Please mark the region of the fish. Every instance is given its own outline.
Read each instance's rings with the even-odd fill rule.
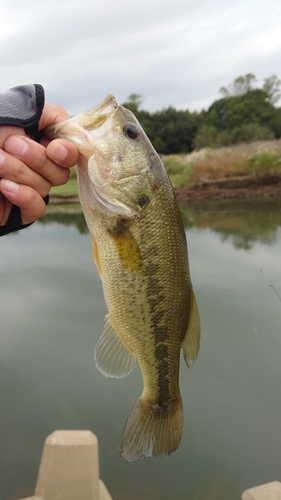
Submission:
[[[130,463],[146,457],[163,457],[176,451],[181,440],[183,425],[183,407],[179,384],[180,354],[182,350],[186,366],[191,367],[198,355],[200,343],[200,322],[198,309],[190,275],[186,237],[179,209],[170,180],[162,161],[133,113],[117,103],[113,95],[109,94],[100,104],[91,110],[46,128],[43,133],[50,138],[66,138],[74,143],[79,151],[77,171],[79,198],[92,239],[93,256],[102,282],[105,301],[108,309],[104,330],[95,348],[95,363],[100,372],[109,377],[123,377],[129,374],[138,362],[143,380],[143,391],[126,421],[119,449],[121,456]]]

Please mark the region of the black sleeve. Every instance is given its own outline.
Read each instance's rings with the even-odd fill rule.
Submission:
[[[45,100],[44,97],[44,90],[42,86],[37,84],[18,86],[10,89],[3,93],[0,93],[0,126],[14,126],[22,128],[25,130],[26,134],[36,136],[38,132],[38,125],[43,109]],[[28,227],[30,224],[23,225],[21,219],[20,209],[14,205],[5,226],[0,226],[0,236]],[[48,196],[43,199],[47,205],[49,198]]]

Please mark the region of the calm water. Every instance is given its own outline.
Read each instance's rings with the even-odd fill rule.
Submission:
[[[138,368],[127,377],[119,380],[105,378],[96,370],[93,358],[94,346],[103,329],[103,320],[106,310],[99,278],[92,260],[90,240],[81,215],[49,215],[29,229],[1,238],[0,303],[1,322],[0,337],[0,500],[15,500],[33,494],[44,438],[56,429],[90,429],[99,437],[101,477],[115,500],[227,500],[238,500],[243,490],[258,484],[281,479],[281,361],[281,303],[277,296],[281,294],[281,202],[231,205],[201,205],[183,210],[183,219],[186,225],[192,277],[200,311],[202,327],[202,345],[198,360],[189,371],[182,362],[180,383],[184,404],[185,421],[183,438],[178,452],[165,459],[147,459],[130,465],[118,456],[118,446],[122,430],[129,412],[142,390],[141,376]],[[267,275],[274,287],[269,285]]]

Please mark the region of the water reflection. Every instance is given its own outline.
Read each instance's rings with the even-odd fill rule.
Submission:
[[[280,295],[281,271],[280,204],[241,204],[235,206],[231,204],[184,207],[183,216],[186,226],[192,277],[200,312],[202,328],[202,343],[199,357],[191,371],[181,364],[180,379],[185,418],[183,438],[178,452],[164,459],[147,459],[130,465],[118,456],[118,447],[125,420],[142,389],[142,381],[138,368],[123,379],[109,379],[101,375],[95,367],[93,353],[95,344],[102,333],[106,311],[100,279],[92,259],[90,239],[79,207],[50,207],[44,219],[23,231],[1,238],[0,297],[0,402],[0,500],[17,499],[28,495],[34,487],[44,438],[56,429],[91,429],[99,437],[101,475],[114,500],[187,500],[238,500],[243,490],[255,485],[280,479],[281,421],[280,379],[281,323],[281,304],[259,269],[264,268]],[[238,236],[243,244],[237,247]]]
[[[276,241],[278,230],[281,226],[281,203],[278,201],[252,201],[250,202],[240,202],[232,203],[228,202],[220,203],[208,202],[181,207],[181,211],[184,223],[186,227],[195,227],[199,229],[204,229],[209,228],[213,231],[220,234],[222,242],[229,240],[236,248],[240,248],[250,250],[257,241],[270,245]]]
[[[221,242],[230,241],[235,247],[248,250],[252,248],[255,242],[259,242],[270,245],[275,242],[281,225],[281,202],[277,201],[265,201],[240,202],[202,202],[199,204],[185,205],[181,205],[181,215],[186,229],[194,227],[200,229],[204,229],[208,228],[215,232],[220,234]],[[81,208],[79,204],[71,205],[50,205],[46,215],[38,221],[41,224],[48,224],[54,222],[67,226],[73,226],[77,228],[80,234],[86,234],[88,230]]]
[[[37,221],[40,224],[49,224],[53,222],[67,227],[72,226],[76,227],[80,234],[84,234],[88,233],[88,229],[80,204],[76,203],[77,204],[52,204],[47,207],[47,211],[44,217],[43,217]]]

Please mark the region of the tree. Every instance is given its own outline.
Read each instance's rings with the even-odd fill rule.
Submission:
[[[270,125],[272,130],[273,130],[276,139],[280,139],[281,137],[281,107],[279,108],[275,108],[274,115]]]
[[[151,136],[149,136],[156,150],[162,154],[173,154],[192,151],[194,138],[198,130],[203,123],[201,115],[197,113],[190,113],[189,111],[177,110],[172,107],[168,108],[152,114],[151,117],[151,125],[153,129]]]
[[[250,143],[255,141],[268,140],[274,140],[274,132],[267,127],[262,126],[256,123],[246,123],[232,129],[231,132],[232,143]]]
[[[277,103],[281,96],[281,92],[280,90],[281,84],[281,80],[275,75],[271,75],[273,76],[264,79],[263,89],[267,96],[267,100],[273,105]]]
[[[144,100],[144,98],[141,94],[133,93],[127,97],[126,102],[122,104],[124,107],[130,110],[134,113],[139,110],[140,105],[141,105]]]
[[[237,96],[241,96],[245,94],[251,90],[253,90],[253,85],[252,85],[256,80],[256,78],[254,74],[250,73],[246,74],[247,75],[237,77],[232,84],[231,84],[227,87],[221,87],[219,91],[224,97]]]
[[[222,87],[220,91],[224,97],[214,102],[207,111],[203,110],[199,113],[191,113],[187,110],[177,110],[171,106],[163,110],[151,113],[140,108],[144,98],[141,94],[133,93],[129,95],[123,106],[132,111],[138,120],[157,151],[161,154],[167,154],[188,153],[195,148],[227,146],[239,142],[248,142],[256,140],[268,140],[281,137],[281,108],[273,107],[281,96],[281,80],[275,75],[264,79],[263,88],[254,87],[255,75],[251,73],[237,77],[228,87]]]
[[[212,125],[203,125],[199,130],[196,135],[193,142],[193,145],[197,150],[207,147],[215,148],[217,144],[216,140],[217,138],[218,132],[217,128]]]
[[[229,96],[214,102],[210,107],[207,113],[208,118],[207,119],[208,123],[217,126],[218,130],[230,130],[236,127],[249,123],[255,123],[261,126],[272,128],[271,125],[273,118],[274,120],[275,109],[272,104],[268,101],[267,96],[264,90],[255,88],[256,89],[248,90],[245,94],[234,96]]]
[[[225,98],[215,101],[210,107],[207,112],[207,123],[210,125],[216,126],[218,130],[224,130],[227,128],[226,117],[227,110],[229,106],[229,99],[232,99],[230,98],[226,98],[225,96]]]

